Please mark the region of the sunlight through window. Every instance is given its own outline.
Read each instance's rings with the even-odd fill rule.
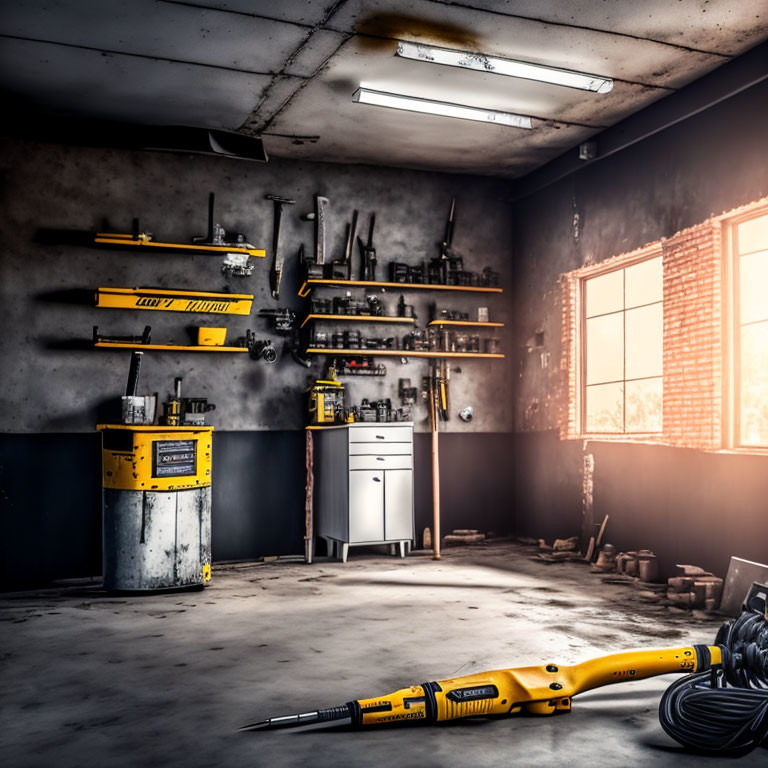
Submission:
[[[583,392],[583,431],[590,433],[659,433],[662,428],[662,353],[663,323],[662,300],[662,258],[658,256],[619,270],[615,270],[584,281]]]

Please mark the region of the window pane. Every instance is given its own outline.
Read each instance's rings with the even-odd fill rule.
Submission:
[[[623,309],[623,270],[618,270],[594,278],[588,279],[585,285],[585,316],[590,317]]]
[[[768,322],[763,322],[741,328],[741,395],[740,432],[742,445],[768,446]]]
[[[737,237],[738,253],[743,254],[767,248],[768,246],[768,214],[737,225]]]
[[[626,432],[662,432],[662,378],[657,378],[626,382]]]
[[[768,251],[763,251],[740,257],[739,262],[740,292],[740,319],[742,323],[752,322],[758,320],[768,319]]]
[[[662,304],[659,303],[627,311],[625,315],[626,331],[626,378],[630,379],[662,375],[662,349],[663,325]]]
[[[620,312],[586,320],[586,385],[620,380],[624,378],[623,345],[623,313]]]
[[[586,386],[586,410],[585,427],[587,432],[623,432],[623,383]]]
[[[625,306],[629,308],[662,300],[662,258],[659,256],[629,267],[625,271],[626,288],[625,299]]]

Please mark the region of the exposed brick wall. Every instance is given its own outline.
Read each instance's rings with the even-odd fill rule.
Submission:
[[[768,202],[768,197],[748,205],[726,212],[660,241],[562,275],[562,342],[560,408],[560,435],[562,439],[583,438],[578,421],[577,403],[580,386],[578,366],[581,280],[661,253],[663,266],[663,428],[660,436],[644,436],[641,441],[716,451],[726,446],[723,424],[724,402],[724,260],[727,256],[723,248],[724,233],[730,220],[748,214],[764,211]],[[635,441],[631,435],[600,436],[608,440]]]
[[[579,323],[578,308],[578,295],[580,288],[580,280],[577,272],[572,272],[561,276],[562,306],[562,327],[560,375],[560,390],[557,394],[558,410],[558,421],[561,439],[579,438],[579,426],[577,422],[577,399],[579,387],[577,366],[578,346],[578,335],[577,331]]]
[[[662,241],[664,337],[663,364],[663,436],[665,444],[715,450],[722,447],[722,286],[721,223],[711,219]]]

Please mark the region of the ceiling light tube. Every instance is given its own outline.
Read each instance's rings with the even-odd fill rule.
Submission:
[[[409,42],[399,42],[395,56],[416,60],[520,78],[533,80],[605,94],[613,89],[613,82],[611,78],[513,60],[489,56],[483,54],[444,48]]]
[[[483,122],[520,128],[531,129],[531,117],[516,114],[479,108],[403,95],[372,90],[368,88],[361,87],[353,94],[353,101],[365,104],[380,106],[409,111]]]

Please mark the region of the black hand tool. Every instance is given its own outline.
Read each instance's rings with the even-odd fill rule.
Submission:
[[[285,198],[270,194],[266,194],[265,198],[274,201],[273,246],[273,256],[272,265],[270,271],[270,278],[271,292],[274,299],[279,299],[280,287],[283,269],[284,259],[279,253],[279,238],[282,210],[283,205],[291,205],[295,204],[295,200]]]

